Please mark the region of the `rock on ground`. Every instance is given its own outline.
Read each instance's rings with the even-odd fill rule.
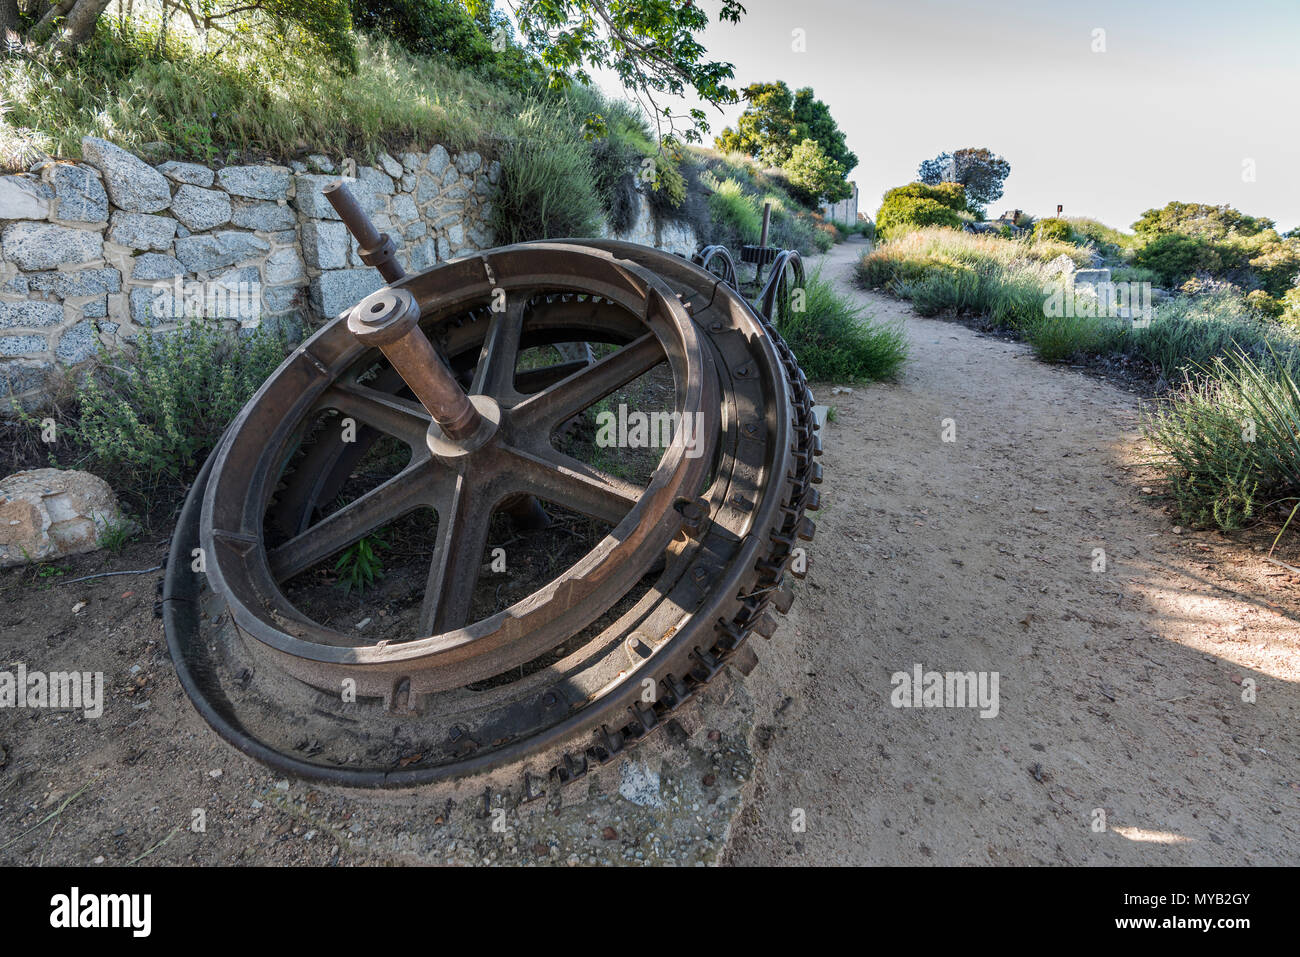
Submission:
[[[98,548],[105,530],[124,520],[116,497],[106,482],[88,472],[46,468],[15,473],[0,481],[0,568],[90,552]]]

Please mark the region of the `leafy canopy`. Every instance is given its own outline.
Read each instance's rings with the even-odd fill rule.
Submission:
[[[1231,235],[1250,236],[1275,228],[1275,222],[1266,218],[1249,216],[1229,205],[1213,205],[1172,201],[1162,208],[1146,210],[1133,225],[1134,231],[1145,236],[1155,236],[1172,233],[1204,237],[1211,240],[1225,239]]]
[[[823,154],[841,167],[845,176],[858,164],[858,157],[848,150],[844,135],[833,118],[827,105],[816,97],[811,87],[792,92],[783,80],[770,83],[754,83],[744,89],[743,94],[749,105],[738,120],[736,130],[728,127],[714,140],[717,148],[725,152],[740,152],[760,159],[773,166],[784,167],[797,149],[809,138],[819,145]]]
[[[516,19],[524,40],[548,70],[551,87],[562,88],[574,81],[591,84],[590,69],[610,69],[654,120],[661,135],[674,140],[679,132],[687,141],[698,142],[709,129],[705,112],[697,107],[678,114],[661,100],[681,96],[692,88],[701,100],[712,105],[735,102],[739,94],[727,84],[735,74],[732,64],[707,59],[707,52],[696,36],[709,24],[709,16],[695,2],[676,0],[504,0]],[[737,0],[722,0],[718,20],[737,23],[746,10]],[[601,117],[593,117],[593,134],[603,134]]]
[[[845,180],[843,167],[826,153],[821,144],[816,139],[808,138],[795,147],[784,168],[791,186],[799,199],[811,206],[827,202],[836,202],[849,198],[853,190]]]
[[[932,185],[943,183],[956,183],[962,185],[973,211],[980,210],[1003,196],[1003,185],[1011,170],[1010,164],[1002,157],[985,148],[962,148],[950,153],[946,152],[921,163],[918,172],[920,182]]]

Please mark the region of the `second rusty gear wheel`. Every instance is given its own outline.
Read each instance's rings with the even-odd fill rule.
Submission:
[[[569,782],[657,729],[737,655],[753,633],[768,637],[793,598],[787,576],[791,556],[814,531],[804,512],[818,506],[820,444],[805,378],[775,328],[715,273],[653,249],[608,240],[507,246],[397,280],[298,347],[232,423],[188,497],[168,558],[163,607],[168,643],[183,685],[207,721],[240,750],[297,776],[352,786],[413,786],[518,767],[526,796],[541,781]],[[320,624],[299,583],[307,572],[390,524],[416,513],[428,514],[426,572],[401,628],[377,641],[359,629]],[[569,514],[608,530],[548,580],[508,606],[480,616],[473,601],[495,512],[525,531]],[[643,481],[559,449],[567,426],[624,387],[650,377],[677,429]],[[429,391],[392,344],[441,363],[469,395],[469,426],[429,415]],[[402,466],[367,489],[357,485],[369,456],[382,447],[405,449]],[[361,596],[354,618],[379,615]]]

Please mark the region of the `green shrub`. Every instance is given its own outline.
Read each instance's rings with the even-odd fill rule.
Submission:
[[[709,199],[710,210],[726,238],[719,241],[733,247],[758,243],[761,234],[762,218],[761,206],[755,196],[746,190],[739,181],[731,177],[721,180],[709,176],[706,183],[713,191]]]
[[[901,325],[876,325],[865,318],[863,308],[836,291],[830,281],[823,279],[819,271],[806,278],[804,289],[804,308],[802,312],[786,310],[778,328],[798,359],[801,367],[810,379],[834,382],[872,381],[890,378],[896,375],[907,356],[907,342]]]
[[[1075,242],[1075,236],[1070,223],[1064,219],[1052,217],[1038,220],[1033,227],[1032,236],[1035,240],[1055,240],[1063,242]]]
[[[1113,259],[1125,254],[1135,243],[1135,237],[1121,232],[1094,219],[1078,217],[1066,217],[1064,221],[1068,223],[1077,242],[1088,241],[1102,254]]]
[[[1061,362],[1110,352],[1121,333],[1121,324],[1114,319],[1095,317],[1057,317],[1038,315],[1023,326],[1024,335],[1040,359],[1049,362]]]
[[[114,488],[132,493],[148,509],[154,496],[190,482],[227,425],[284,358],[288,344],[280,332],[261,329],[240,337],[213,325],[192,324],[173,333],[142,336],[134,353],[106,361],[104,357],[77,385],[75,396],[80,411],[74,437],[88,450],[96,465],[115,475]]]
[[[932,199],[925,198],[905,197],[882,206],[877,217],[877,229],[882,238],[892,238],[913,230],[929,226],[943,226],[951,228],[959,228],[963,222],[957,212]]]
[[[1116,283],[1124,282],[1129,283],[1159,283],[1159,276],[1153,271],[1144,267],[1132,266],[1123,266],[1112,269],[1111,274],[1112,281]]]
[[[929,226],[961,227],[963,220],[961,214],[966,212],[966,201],[964,189],[956,183],[941,183],[933,186],[921,183],[913,183],[887,191],[876,217],[876,234],[883,239],[897,238],[911,231]]]
[[[1270,296],[1265,290],[1259,289],[1250,291],[1245,297],[1245,303],[1263,317],[1271,319],[1281,318],[1285,308],[1283,302]]]
[[[1258,362],[1268,362],[1274,353],[1288,361],[1297,352],[1298,340],[1283,329],[1263,323],[1246,305],[1242,296],[1228,291],[1198,296],[1178,296],[1161,304],[1148,328],[1134,328],[1122,341],[1122,351],[1149,361],[1166,381],[1173,382],[1189,369],[1206,367],[1217,359],[1242,350]]]
[[[572,116],[555,109],[554,105],[534,101],[517,117],[518,134],[502,147],[500,160],[502,169],[499,191],[493,205],[492,225],[499,244],[551,238],[581,238],[597,233],[602,212],[590,150],[577,131],[581,124]]]
[[[1218,271],[1220,262],[1210,241],[1204,238],[1176,233],[1166,233],[1158,236],[1137,250],[1134,257],[1135,262],[1153,272],[1164,286],[1175,287],[1199,272],[1213,273]]]
[[[1236,352],[1217,358],[1197,376],[1187,378],[1181,391],[1166,401],[1145,423],[1145,430],[1157,453],[1153,463],[1162,471],[1182,520],[1190,525],[1228,529],[1239,527],[1258,514],[1261,505],[1275,500],[1293,500],[1300,495],[1300,393],[1293,374],[1276,359],[1266,368],[1243,353]]]

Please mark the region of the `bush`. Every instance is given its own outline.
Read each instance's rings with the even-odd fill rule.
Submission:
[[[494,199],[492,224],[498,243],[505,244],[549,238],[579,238],[593,235],[598,231],[602,211],[590,150],[578,132],[581,123],[553,105],[534,100],[518,117],[519,134],[503,146],[500,159],[502,170],[498,196]]]
[[[876,233],[882,239],[896,238],[914,230],[930,226],[961,227],[963,220],[961,214],[967,211],[964,188],[954,183],[942,183],[932,186],[921,183],[913,183],[887,191],[876,218]]]
[[[1075,242],[1075,235],[1069,222],[1064,219],[1052,217],[1038,220],[1033,227],[1032,236],[1034,240],[1055,240],[1063,242]]]
[[[810,379],[834,382],[872,381],[890,378],[896,375],[907,356],[906,338],[900,325],[874,325],[863,316],[863,308],[836,291],[830,282],[822,278],[819,271],[807,278],[804,288],[804,309],[801,313],[788,310],[777,327],[798,359],[801,367]]]
[[[757,244],[761,234],[762,216],[761,207],[755,196],[747,191],[739,181],[731,177],[721,180],[711,176],[705,179],[705,185],[713,191],[709,199],[709,207],[718,226],[717,241],[734,248],[747,244]]]
[[[1210,241],[1202,237],[1185,235],[1178,233],[1167,233],[1158,236],[1137,250],[1134,257],[1135,262],[1153,272],[1164,286],[1173,288],[1198,273],[1217,274],[1221,267],[1221,259]]]
[[[1038,315],[1024,325],[1024,335],[1040,359],[1047,362],[1064,362],[1079,358],[1110,352],[1123,327],[1119,321],[1101,317],[1055,317]]]
[[[141,337],[135,353],[100,363],[83,377],[74,393],[79,407],[79,423],[73,427],[76,440],[87,448],[96,464],[114,475],[113,487],[129,492],[146,513],[155,502],[193,479],[204,457],[215,445],[226,426],[285,357],[288,345],[281,333],[263,328],[239,337],[213,325],[192,324],[174,333]]]
[[[1093,219],[1077,217],[1069,217],[1065,218],[1074,234],[1076,242],[1088,241],[1102,254],[1113,259],[1122,255],[1134,245],[1135,238]]]
[[[1278,500],[1294,500],[1300,493],[1300,393],[1292,369],[1286,369],[1276,355],[1264,366],[1239,351],[1216,359],[1195,378],[1186,378],[1182,391],[1170,399],[1146,423],[1146,434],[1158,452],[1154,461],[1168,483],[1181,519],[1191,525],[1237,528],[1256,515],[1262,503]]]

